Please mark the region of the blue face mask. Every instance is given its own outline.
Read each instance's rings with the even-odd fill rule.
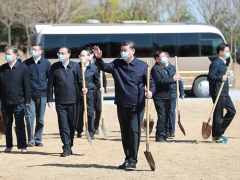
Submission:
[[[13,60],[12,55],[5,55],[5,60],[8,62],[12,62]]]
[[[33,57],[37,57],[38,55],[37,51],[33,50],[31,50],[30,53]]]
[[[164,66],[167,62],[167,58],[166,57],[162,57],[161,60],[161,62]]]
[[[127,60],[131,57],[130,56],[128,52],[121,52],[120,54],[122,59],[126,61]]]
[[[58,59],[60,62],[64,62],[66,59],[66,57],[65,56],[60,54],[59,56],[58,54]]]
[[[224,59],[228,59],[230,57],[230,53],[228,52],[226,52],[224,56]]]

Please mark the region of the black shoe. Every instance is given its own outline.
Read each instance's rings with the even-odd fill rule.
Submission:
[[[41,143],[35,143],[35,146],[43,146],[43,144]]]
[[[166,134],[165,137],[166,138],[172,137],[169,135],[171,134]]]
[[[176,136],[173,134],[172,134],[168,137],[172,137],[172,138]]]
[[[99,135],[99,130],[97,129],[95,129],[95,134]]]
[[[69,156],[73,153],[70,151],[64,150],[60,155],[60,157],[64,157]]]
[[[166,139],[161,138],[157,139],[159,138],[156,138],[156,142],[162,142],[160,143],[167,142]]]
[[[128,170],[132,170],[136,169],[136,163],[131,161],[127,164],[126,169]]]
[[[95,138],[94,134],[93,136],[92,134],[91,139],[94,140]]]
[[[34,147],[34,144],[30,143],[27,143],[27,147]]]
[[[80,133],[78,133],[77,136],[77,138],[82,138],[82,134]]]
[[[128,164],[128,162],[125,162],[121,165],[119,165],[119,169],[126,169]]]

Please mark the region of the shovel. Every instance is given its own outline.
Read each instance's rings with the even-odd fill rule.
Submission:
[[[146,151],[144,153],[148,163],[152,171],[155,171],[155,163],[151,153],[149,149],[149,122],[150,118],[149,113],[149,100],[147,97],[146,108],[146,117],[147,121],[146,126]],[[147,71],[147,92],[149,91],[150,81],[150,69],[148,66]]]
[[[153,101],[151,101],[151,103],[149,113],[149,120],[150,118],[149,127],[149,136],[151,134],[152,130],[153,129],[154,121],[151,117],[151,110]],[[146,127],[147,121],[145,118],[142,124],[142,128],[145,134],[146,134]]]
[[[84,106],[84,113],[85,129],[85,134],[88,141],[91,146],[92,146],[92,140],[88,130],[88,120],[87,109],[87,105],[86,94],[83,94]],[[86,87],[85,83],[85,79],[84,64],[84,58],[81,58],[82,75],[83,86],[84,90]]]
[[[180,128],[180,129],[185,136],[186,136],[185,130],[184,129],[181,123],[180,118],[180,108],[179,95],[180,97],[179,92],[179,81],[176,81],[177,93],[177,110],[178,114],[177,112],[178,116],[178,124]],[[178,60],[177,56],[175,56],[176,64],[175,62],[176,68],[176,73],[179,74],[178,67]]]
[[[101,115],[102,117],[102,121],[101,128],[104,135],[105,139],[108,139],[108,134],[104,124],[104,112],[103,99],[103,95],[101,92],[101,103],[102,111]],[[100,71],[100,75],[101,89],[103,88],[103,82],[102,75],[102,71]]]
[[[212,121],[213,113],[214,111],[220,95],[224,84],[226,82],[222,82],[220,87],[215,101],[212,108],[209,118],[207,122],[203,122],[202,127],[202,136],[204,139],[208,139],[210,137],[212,129],[212,126],[210,125],[211,119]],[[227,70],[225,74],[227,76],[228,74],[233,60],[230,60]]]

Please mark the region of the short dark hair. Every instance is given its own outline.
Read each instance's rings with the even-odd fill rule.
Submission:
[[[220,51],[225,51],[223,50],[227,47],[229,47],[229,45],[224,43],[220,44],[217,46],[217,53],[218,55]]]
[[[153,56],[156,61],[156,57],[159,57],[160,54],[164,52],[165,51],[158,49],[160,50],[156,50],[155,49],[154,54]]]
[[[40,49],[43,50],[43,45],[40,43],[35,43],[31,46],[39,46]]]
[[[94,48],[91,47],[86,47],[84,50],[88,52],[88,54],[93,54],[94,53],[92,49]]]
[[[18,48],[15,46],[13,46],[9,45],[11,46],[6,46],[4,50],[5,52],[10,49],[12,49],[14,54],[18,54]]]
[[[122,46],[129,46],[131,50],[132,49],[136,49],[136,46],[134,42],[130,40],[126,40],[122,42],[121,45]]]
[[[66,46],[62,46],[58,49],[65,48],[66,48],[68,53],[71,53],[71,50]]]

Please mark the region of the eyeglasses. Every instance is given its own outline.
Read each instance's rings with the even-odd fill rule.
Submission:
[[[69,53],[57,53],[58,57],[60,55],[67,55]]]

